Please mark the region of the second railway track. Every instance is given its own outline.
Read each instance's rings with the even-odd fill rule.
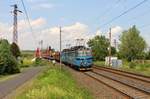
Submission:
[[[102,83],[107,86],[115,90],[116,91],[117,91],[122,94],[125,98],[123,99],[149,99],[150,95],[149,94],[144,92],[137,89],[121,83],[119,82],[108,78],[93,72],[85,72],[85,74],[93,78],[101,83]]]
[[[100,69],[95,67],[94,66],[93,71],[83,72],[87,75],[93,78],[101,83],[102,83],[114,89],[122,94],[126,97],[128,98],[139,99],[150,99],[150,85],[149,80],[147,76],[145,78],[139,75],[129,74],[130,75],[123,73],[119,73],[122,71],[115,72],[115,70],[113,71],[114,70],[110,70]]]
[[[93,68],[105,71],[107,71],[117,74],[125,76],[136,79],[146,82],[150,83],[150,77],[148,76],[143,75],[129,72],[117,69],[107,67],[93,66]]]
[[[101,68],[97,68],[95,67],[94,66],[93,71],[105,76],[118,81],[122,83],[127,84],[129,86],[134,87],[138,89],[148,93],[149,95],[150,93],[150,81],[149,83],[150,79],[146,76],[143,76],[142,74],[142,76],[134,74],[130,74],[127,72],[121,71],[117,71],[114,69],[109,68],[111,69],[106,68],[108,69],[103,68],[105,67]]]

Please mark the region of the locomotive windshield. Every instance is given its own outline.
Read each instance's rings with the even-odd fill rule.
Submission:
[[[78,51],[78,56],[91,56],[91,51],[89,50],[82,50]]]

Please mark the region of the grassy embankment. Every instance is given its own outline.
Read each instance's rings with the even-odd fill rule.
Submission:
[[[59,67],[54,66],[56,67],[49,65],[51,66],[47,69],[35,79],[27,84],[24,88],[22,88],[17,92],[16,93],[18,94],[16,94],[14,99],[92,99],[92,97],[87,90],[83,88],[78,86],[76,82],[68,71],[63,69],[61,70],[59,70]]]
[[[29,67],[34,65],[34,62],[32,60],[34,57],[34,52],[32,51],[23,51],[21,52],[22,56],[21,59],[22,57],[23,62],[24,63],[20,64],[20,68],[22,68]]]
[[[123,61],[123,65],[120,69],[132,72],[141,74],[145,75],[150,76],[150,61],[145,61],[144,65],[143,63],[134,62],[130,62],[130,63],[126,61]],[[94,64],[100,66],[106,66],[104,61],[95,61]]]
[[[15,74],[11,75],[0,75],[0,82],[7,80],[18,75],[19,74]]]

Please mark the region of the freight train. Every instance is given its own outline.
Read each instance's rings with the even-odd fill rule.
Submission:
[[[86,46],[75,46],[73,47],[72,47],[68,49],[64,49],[61,53],[60,55],[60,53],[55,51],[55,52],[50,50],[49,48],[45,53],[46,54],[42,54],[42,57],[46,59],[55,59],[56,61],[60,61],[61,58],[62,63],[69,65],[76,69],[81,70],[90,70],[92,66],[93,62],[93,58],[91,52],[91,50],[90,49],[85,47]]]

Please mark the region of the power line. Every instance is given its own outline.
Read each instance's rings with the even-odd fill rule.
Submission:
[[[128,19],[129,20],[131,20],[126,23],[133,23],[134,21],[134,24],[139,21],[136,20],[140,18],[143,19],[143,17],[144,17],[149,14],[150,10],[150,9],[145,10],[144,12],[140,13],[133,17]],[[150,6],[147,7],[150,8]]]
[[[110,5],[104,12],[103,10],[102,16],[98,16],[96,19],[96,21],[100,19],[100,18],[103,19],[105,17],[103,16],[107,16],[105,15],[110,13],[108,12],[112,12],[110,11],[119,5],[117,4],[119,4],[121,0],[116,0],[114,4]]]
[[[120,2],[122,0],[118,0],[114,3],[116,4],[111,5],[106,11],[104,11],[103,15],[100,17],[104,17],[107,13],[111,12],[111,10],[115,8]]]
[[[149,0],[143,0],[143,1],[132,7],[128,9],[119,15],[113,18],[109,21],[105,23],[102,25],[101,26],[101,27],[105,26],[110,23],[111,23],[116,20],[120,18],[122,16],[133,10],[138,7],[144,3],[148,1]]]
[[[23,0],[21,0],[22,5],[27,19],[27,21],[29,25],[31,32],[33,36],[33,38],[35,41],[36,44],[36,36],[34,35],[32,26],[30,21],[29,16],[26,9],[25,5]]]

